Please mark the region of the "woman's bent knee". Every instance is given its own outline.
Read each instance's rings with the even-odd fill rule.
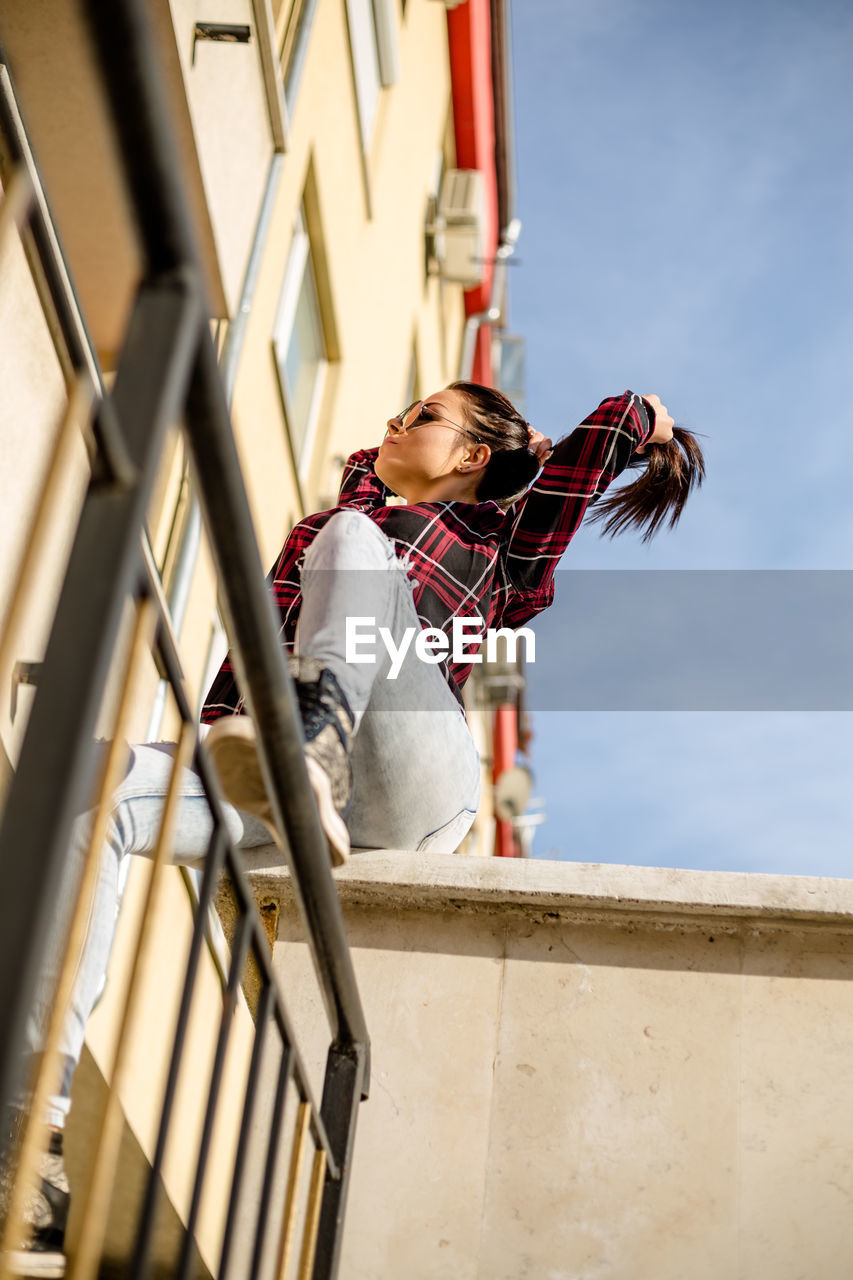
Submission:
[[[383,552],[386,560],[394,555],[393,545],[377,524],[366,514],[362,511],[342,509],[331,516],[317,533],[305,555],[306,562],[316,553],[315,549],[331,543],[349,549],[355,544],[363,547],[365,543],[373,544]]]

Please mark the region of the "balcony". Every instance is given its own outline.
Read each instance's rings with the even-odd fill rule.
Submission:
[[[360,855],[335,877],[374,1049],[374,1089],[361,1121],[341,1266],[348,1280],[393,1276],[494,1280],[552,1276],[653,1277],[657,1280],[791,1280],[799,1275],[845,1280],[853,1237],[847,1202],[853,1045],[853,882],[815,878],[671,870],[612,865],[417,855],[395,850]],[[269,861],[251,873],[255,891],[282,903],[273,966],[287,981],[297,1026],[306,1031],[316,1019],[318,1000],[287,873]],[[320,1069],[321,1048],[308,1044],[309,1071]]]

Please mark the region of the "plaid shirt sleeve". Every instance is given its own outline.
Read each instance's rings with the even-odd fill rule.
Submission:
[[[384,505],[389,491],[376,474],[374,466],[379,450],[379,446],[354,452],[348,459],[344,469],[337,501],[338,506],[368,503]]]
[[[559,561],[578,528],[586,510],[627,466],[633,451],[651,435],[655,425],[641,397],[627,390],[622,396],[606,399],[571,434],[558,441],[535,482],[508,511],[509,535],[506,550],[506,572],[511,585],[539,608],[547,607],[553,597],[553,575]]]

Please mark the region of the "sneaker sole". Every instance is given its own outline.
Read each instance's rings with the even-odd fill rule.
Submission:
[[[218,720],[204,740],[205,747],[212,757],[225,797],[235,808],[251,814],[264,823],[279,846],[282,847],[282,842],[272,815],[257,756],[254,728],[246,716]]]
[[[280,848],[284,849],[284,844],[274,821],[259,766],[254,728],[248,717],[234,717],[234,723],[223,718],[215,723],[206,737],[204,746],[212,755],[223,790],[229,802],[237,808],[250,813],[265,824]],[[350,846],[348,830],[332,799],[330,782],[324,769],[307,753],[305,757],[309,780],[317,803],[321,824],[326,836],[332,867],[341,866],[349,858]]]
[[[313,757],[307,754],[305,758],[309,778],[317,803],[321,824],[326,835],[331,861],[334,867],[343,865],[350,856],[350,842],[348,828],[333,802],[329,777],[323,769]]]
[[[36,1280],[62,1280],[66,1273],[66,1259],[64,1255],[54,1251],[42,1252],[25,1250],[11,1250],[2,1256],[2,1265],[8,1275],[15,1277],[27,1277]]]

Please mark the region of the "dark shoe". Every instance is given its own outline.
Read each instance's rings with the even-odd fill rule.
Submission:
[[[320,660],[306,655],[295,655],[290,658],[290,667],[295,683],[305,735],[305,755],[309,778],[317,800],[321,821],[329,841],[333,865],[340,865],[349,857],[350,845],[346,821],[352,802],[353,782],[350,761],[355,716],[333,672],[323,667]]]
[[[348,702],[333,673],[314,658],[300,655],[289,658],[303,724],[306,766],[334,866],[342,865],[349,855],[350,847],[346,821],[352,798],[352,777],[349,759],[354,721]],[[205,747],[211,753],[227,799],[234,806],[260,819],[268,828],[280,846],[284,843],[275,823],[257,757],[254,725],[247,716],[228,716],[217,720],[205,740]]]
[[[25,1197],[23,1209],[23,1224],[27,1237],[22,1246],[3,1255],[3,1263],[8,1274],[15,1277],[41,1277],[45,1280],[61,1280],[66,1270],[64,1243],[70,1200],[69,1186],[64,1166],[61,1132],[51,1131],[48,1149],[40,1154],[37,1167],[36,1182]],[[10,1201],[13,1182],[11,1166],[7,1164],[2,1175],[2,1218],[4,1223]],[[8,1161],[14,1160],[17,1137],[16,1132],[9,1145]]]

